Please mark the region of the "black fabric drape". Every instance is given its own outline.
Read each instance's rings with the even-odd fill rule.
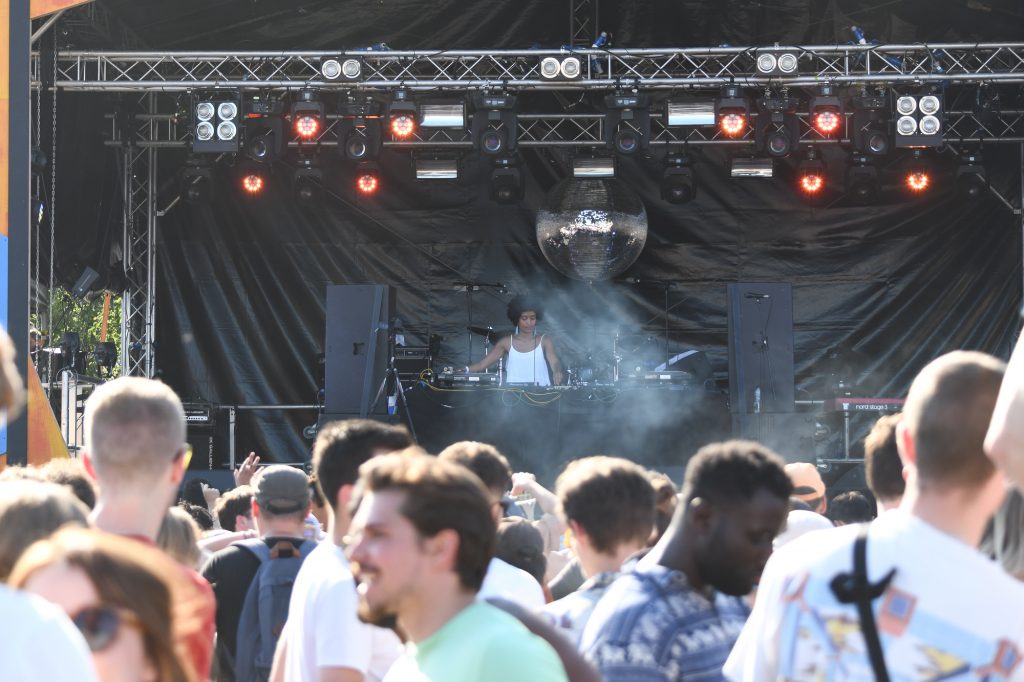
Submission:
[[[533,217],[546,189],[527,172],[527,198],[520,206],[500,206],[489,201],[487,165],[467,157],[459,183],[415,183],[406,158],[386,154],[382,191],[372,200],[356,198],[343,168],[326,168],[327,196],[310,208],[297,206],[283,174],[256,200],[240,197],[226,175],[211,205],[181,204],[161,220],[159,234],[157,357],[165,378],[184,396],[228,404],[312,403],[316,398],[315,357],[324,348],[324,290],[329,283],[387,283],[398,288],[398,309],[410,344],[424,343],[430,333],[443,335],[442,361],[461,366],[483,353],[478,342],[469,350],[465,327],[470,322],[504,328],[506,295],[484,289],[468,297],[457,281],[501,282],[514,291],[540,293],[547,308],[542,327],[556,338],[564,363],[571,365],[589,356],[609,362],[614,334],[660,338],[664,333],[663,292],[657,288],[608,282],[588,284],[567,280],[546,263],[535,241]],[[913,201],[891,186],[879,205],[851,206],[833,195],[824,206],[809,207],[784,179],[745,182],[729,179],[725,154],[710,149],[698,165],[699,190],[695,202],[675,207],[659,199],[660,165],[643,159],[624,160],[618,176],[641,195],[649,212],[650,232],[646,249],[628,275],[674,282],[668,299],[670,347],[706,349],[721,387],[727,385],[726,284],[733,281],[792,282],[798,398],[822,397],[831,348],[850,348],[853,376],[864,394],[901,398],[917,370],[937,355],[956,348],[978,349],[1007,357],[1014,338],[1021,301],[1021,232],[1016,217],[992,194],[968,204],[945,187]],[[301,460],[309,446],[299,435],[310,414],[240,416],[238,453],[253,448],[278,461]],[[831,159],[832,183],[841,184],[841,164]],[[1002,169],[1012,177],[1014,149]]]

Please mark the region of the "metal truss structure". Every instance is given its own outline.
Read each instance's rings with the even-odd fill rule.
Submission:
[[[60,52],[58,59],[57,87],[67,90],[134,91],[184,91],[206,88],[233,88],[249,90],[318,88],[322,90],[364,91],[396,89],[461,91],[492,89],[514,91],[534,89],[577,90],[631,88],[654,90],[718,87],[731,84],[764,87],[811,87],[824,84],[905,84],[1024,83],[1024,43],[979,44],[835,45],[828,46],[688,48],[680,49],[603,49],[452,51],[242,52],[235,53],[167,52]],[[544,56],[565,57],[571,54],[580,58],[583,73],[575,80],[548,80],[541,77],[539,65]],[[321,60],[331,57],[354,58],[362,64],[359,79],[327,81],[320,72]],[[757,57],[763,53],[792,52],[798,56],[798,69],[790,74],[767,75],[757,71]],[[38,73],[38,58],[34,59],[34,73]]]
[[[548,113],[521,110],[516,117],[518,146],[595,150],[607,146],[606,115],[592,107],[574,107],[565,95],[595,93],[633,91],[649,94],[654,101],[681,96],[713,101],[723,85],[736,85],[752,96],[765,92],[820,88],[824,85],[853,90],[875,89],[893,91],[923,87],[945,91],[949,108],[944,111],[943,137],[948,143],[1024,143],[1024,110],[995,103],[963,105],[957,93],[1010,84],[1024,84],[1024,43],[908,45],[859,45],[690,48],[680,49],[576,49],[591,40],[596,30],[596,1],[572,0],[570,11],[572,46],[561,50],[277,52],[204,53],[62,51],[57,54],[55,87],[71,92],[98,91],[126,93],[134,104],[111,116],[110,144],[118,148],[123,162],[125,274],[128,284],[124,293],[121,370],[124,375],[153,376],[153,353],[156,225],[157,152],[163,148],[189,148],[191,141],[188,114],[179,110],[180,93],[218,89],[278,97],[289,91],[312,89],[342,97],[384,100],[396,91],[465,94],[487,90],[511,93],[550,92],[562,110]],[[755,125],[740,139],[723,138],[717,126],[669,126],[662,110],[651,107],[649,144],[669,150],[687,145],[753,145]],[[466,129],[420,129],[410,141],[384,140],[385,147],[398,150],[435,149],[470,150],[474,142]],[[578,57],[583,72],[574,80],[542,79],[540,61],[546,57]],[[287,140],[290,148],[310,149],[337,146],[341,116],[328,108],[324,128],[313,141]],[[356,58],[362,66],[359,79],[327,81],[320,72],[321,61],[330,58]],[[787,75],[758,73],[756,60],[764,53],[796,53],[798,69]],[[796,113],[800,123],[800,144],[848,144],[851,140],[825,138],[810,123],[806,103]],[[33,83],[40,83],[40,56],[32,56]],[[852,119],[848,110],[846,132],[851,135]]]
[[[122,168],[123,216],[123,259],[126,284],[122,300],[121,375],[152,377],[154,369],[153,345],[155,318],[155,256],[156,232],[157,149],[151,143],[159,138],[159,119],[144,114],[133,117],[137,123],[119,131],[125,136],[120,141],[120,155]],[[140,105],[142,111],[153,110],[156,93],[142,94]]]

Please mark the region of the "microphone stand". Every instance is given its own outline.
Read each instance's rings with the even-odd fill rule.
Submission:
[[[399,377],[395,363],[396,331],[394,320],[388,323],[388,352],[387,367],[369,412],[371,414],[375,411],[382,397],[387,393],[388,397],[388,415],[392,415],[391,397],[396,396],[396,402],[400,405],[414,443],[418,441],[403,386]]]

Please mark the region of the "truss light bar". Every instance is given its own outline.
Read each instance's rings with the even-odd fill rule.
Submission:
[[[611,178],[615,177],[615,162],[614,157],[577,157],[572,160],[573,178]]]
[[[735,158],[732,161],[730,175],[734,178],[772,178],[774,166],[773,159],[769,158],[749,157]]]
[[[715,104],[714,100],[694,101],[666,100],[666,120],[668,126],[709,126],[716,124]]]
[[[424,128],[465,128],[465,103],[461,102],[421,103],[419,107],[420,120],[419,125]]]
[[[458,180],[458,162],[454,159],[415,159],[415,174],[416,180]]]

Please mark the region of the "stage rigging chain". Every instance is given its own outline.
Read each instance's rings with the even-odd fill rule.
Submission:
[[[40,261],[40,232],[41,226],[39,220],[34,220],[30,217],[30,228],[34,241],[32,248],[34,263],[32,274],[35,288],[32,294],[32,313],[35,317],[37,327],[42,327],[39,311]],[[42,91],[39,87],[34,94],[35,111],[33,119],[34,149],[41,149],[41,105]],[[38,211],[38,202],[42,201],[43,191],[43,181],[40,173],[33,173],[32,177],[34,184],[34,198],[37,203],[33,205],[33,210]],[[30,355],[32,350],[30,346]]]
[[[56,206],[57,188],[57,96],[58,89],[56,85],[58,54],[57,31],[53,30],[53,34],[54,51],[53,62],[51,150],[50,162],[51,174],[51,184],[49,198],[50,231],[48,297],[49,297],[48,312],[49,339],[48,344],[52,345],[54,332],[52,328],[53,320],[54,294]],[[53,353],[47,353],[47,378],[46,395],[50,395],[53,373]]]

